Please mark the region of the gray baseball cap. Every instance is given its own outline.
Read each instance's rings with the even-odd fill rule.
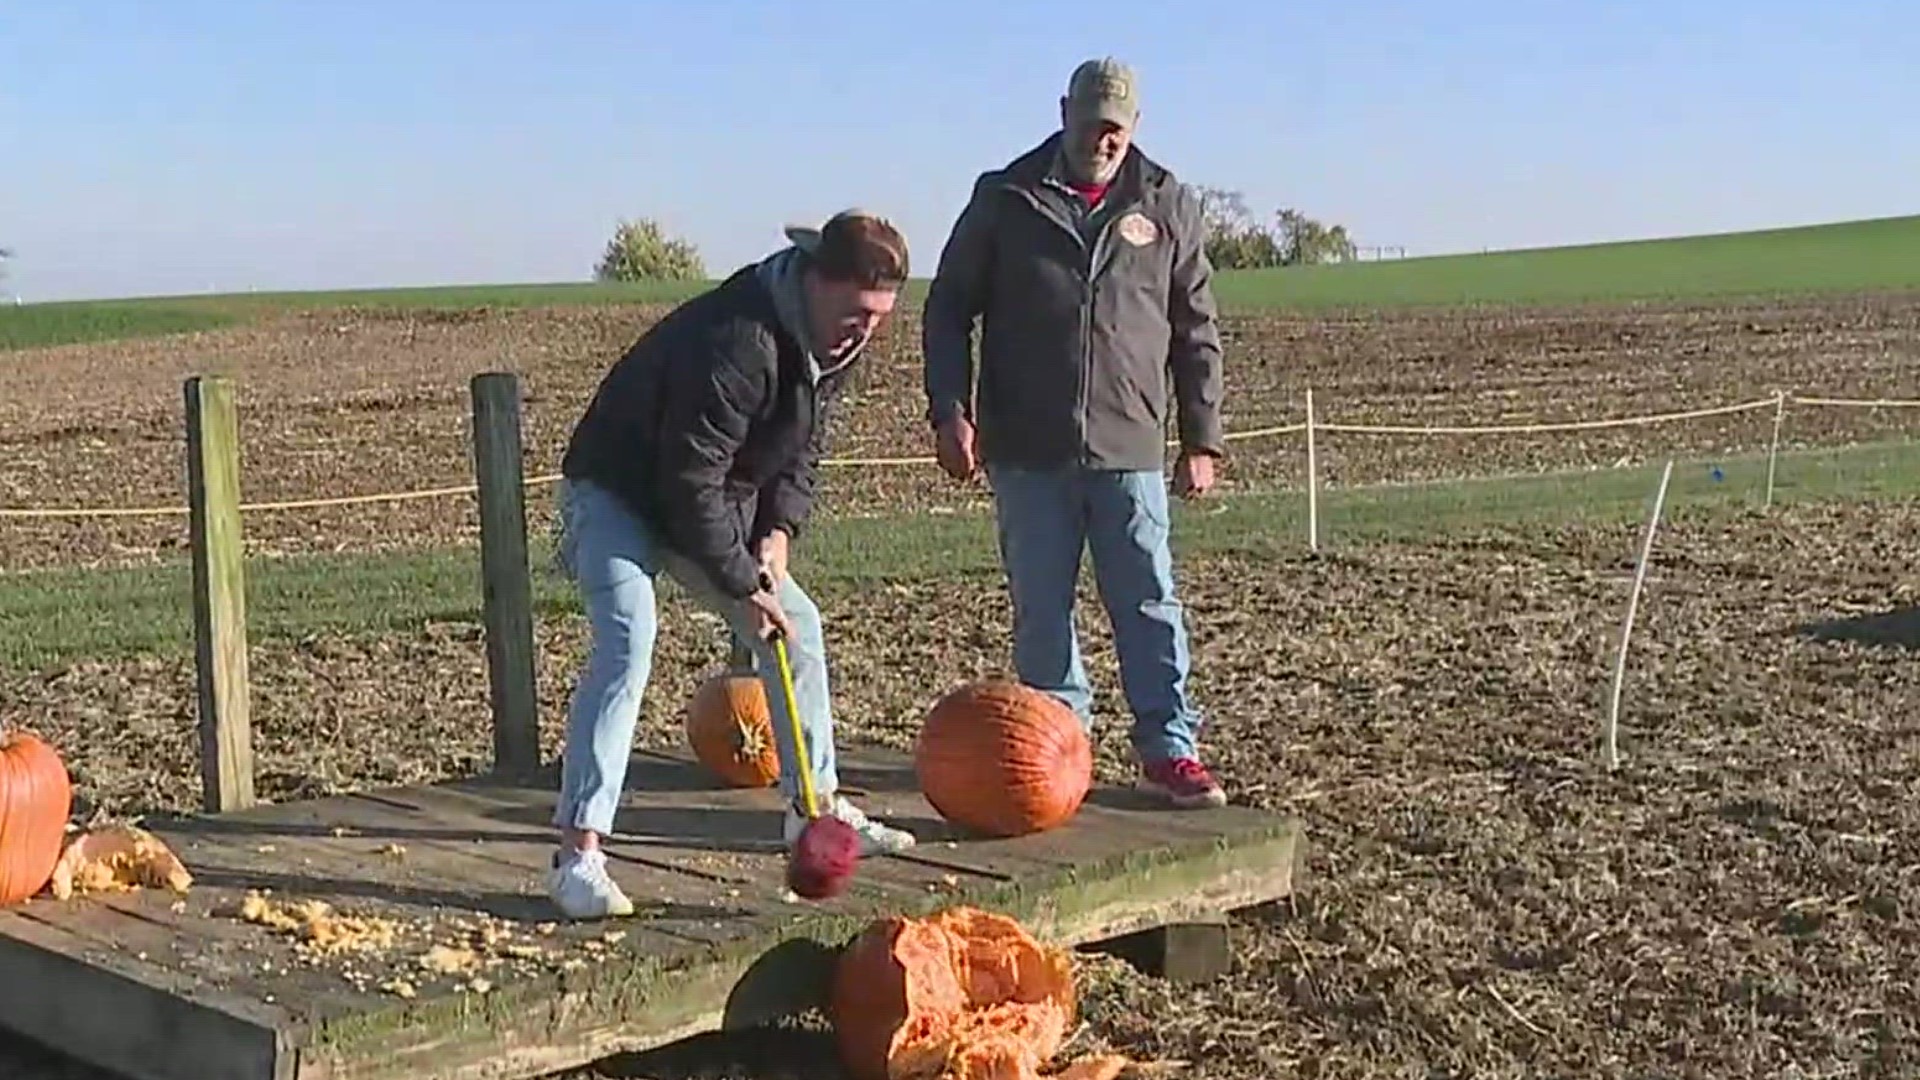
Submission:
[[[1077,117],[1105,120],[1130,129],[1137,120],[1139,111],[1137,79],[1133,71],[1127,64],[1111,57],[1085,61],[1076,67],[1070,79],[1066,95],[1068,112]]]

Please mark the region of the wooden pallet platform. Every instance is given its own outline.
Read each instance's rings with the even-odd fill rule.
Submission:
[[[196,877],[186,897],[151,890],[62,902],[41,898],[0,913],[0,1024],[79,1059],[140,1080],[367,1080],[525,1078],[723,1028],[764,1023],[819,1002],[834,950],[874,916],[969,903],[1013,914],[1044,938],[1080,946],[1289,896],[1302,855],[1298,822],[1240,807],[1169,814],[1120,789],[1096,789],[1074,821],[1053,832],[1010,840],[970,839],[939,819],[918,793],[907,759],[870,753],[843,757],[843,786],[877,815],[904,821],[922,840],[909,855],[864,860],[850,893],[817,906],[785,897],[776,793],[717,789],[691,760],[646,751],[636,755],[609,862],[639,909],[634,918],[595,924],[557,924],[541,883],[552,852],[552,775],[523,783],[486,779],[321,799],[147,824],[172,846]],[[250,893],[281,907],[322,900],[383,941],[327,952],[294,928],[245,917]]]

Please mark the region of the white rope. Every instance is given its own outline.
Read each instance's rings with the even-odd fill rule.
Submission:
[[[1778,405],[1778,396],[1744,403],[1686,411],[1596,420],[1506,425],[1429,425],[1313,423],[1314,431],[1363,434],[1443,435],[1532,434],[1644,426],[1745,412]],[[475,483],[400,492],[241,504],[240,510],[247,513],[390,503],[477,493]],[[172,516],[190,513],[185,505],[115,508],[0,508],[0,520],[45,519],[77,519]],[[1819,407],[1894,408],[1920,407],[1920,400],[1884,399],[1858,399],[1791,396],[1792,403]],[[933,464],[937,459],[931,456],[902,456],[898,457],[858,457],[822,459],[822,468],[915,466]],[[1290,435],[1308,430],[1306,422],[1230,432],[1224,437],[1230,442]],[[555,483],[562,477],[556,472],[526,479],[527,488]]]
[[[1776,405],[1776,398],[1770,398],[1732,405],[1670,413],[1596,420],[1504,425],[1450,425],[1436,426],[1380,425],[1325,423],[1316,425],[1317,430],[1361,434],[1401,434],[1424,435],[1459,434],[1532,434],[1647,426],[1663,423],[1739,413]]]
[[[1857,399],[1810,397],[1801,397],[1796,395],[1789,398],[1792,403],[1829,407],[1875,408],[1920,408],[1920,400],[1890,399]]]

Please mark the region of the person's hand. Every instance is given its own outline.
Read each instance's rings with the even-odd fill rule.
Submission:
[[[963,416],[957,414],[939,425],[936,431],[936,455],[941,468],[953,479],[965,482],[973,480],[979,474],[979,464],[976,449],[976,431],[971,422]]]
[[[1205,495],[1215,485],[1215,460],[1212,454],[1204,452],[1182,452],[1178,458],[1174,470],[1174,480],[1177,493],[1182,499],[1190,499]]]
[[[776,633],[790,640],[794,632],[793,625],[778,600],[769,582],[763,579],[763,587],[745,599],[752,630],[760,639],[770,641]]]
[[[756,554],[763,570],[770,575],[776,585],[784,581],[787,576],[789,560],[790,538],[784,529],[774,529],[758,543]]]

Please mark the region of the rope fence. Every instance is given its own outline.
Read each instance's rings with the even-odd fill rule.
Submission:
[[[494,745],[493,773],[529,777],[541,761],[534,635],[535,615],[527,546],[526,491],[561,479],[556,473],[524,478],[520,386],[511,372],[487,372],[471,380],[474,482],[401,492],[250,503],[241,503],[240,427],[232,382],[221,376],[194,376],[186,381],[187,506],[75,508],[0,508],[0,520],[186,515],[192,563],[191,586],[203,808],[216,814],[256,803],[246,621],[246,560],[242,513],[372,504],[476,495],[480,530],[480,596]],[[1772,443],[1767,466],[1767,498],[1771,506],[1778,449],[1788,403],[1837,409],[1920,408],[1920,400],[1862,399],[1792,395],[1782,390],[1764,399],[1676,412],[1559,422],[1468,425],[1359,424],[1317,419],[1312,388],[1304,393],[1304,422],[1236,431],[1225,436],[1233,443],[1304,433],[1309,546],[1319,551],[1319,451],[1324,433],[1432,436],[1572,432],[1641,427],[1772,409]],[[1619,688],[1633,615],[1631,602],[1623,629],[1605,740],[1609,766],[1616,762]],[[828,458],[828,467],[918,466],[934,463],[931,456]],[[1636,572],[1636,601],[1672,466],[1669,459]]]
[[[1920,408],[1920,399],[1852,398],[1796,395],[1784,392],[1762,399],[1690,410],[1598,419],[1535,423],[1462,425],[1368,424],[1315,420],[1311,391],[1307,391],[1307,421],[1231,432],[1224,436],[1231,443],[1305,433],[1307,437],[1310,495],[1317,489],[1315,437],[1318,433],[1419,436],[1547,434],[1652,426],[1774,408],[1776,414],[1772,449],[1776,454],[1785,408],[1789,405],[1847,409]],[[238,507],[244,513],[314,509],[398,502],[476,494],[479,485],[473,483],[397,492],[244,503]],[[0,519],[75,519],[188,515],[189,506],[71,508],[0,508]],[[819,462],[825,468],[933,466],[937,458],[926,456],[830,457]],[[523,485],[529,489],[555,483],[562,477],[557,472],[528,477]],[[1768,494],[1771,499],[1772,472],[1770,463]]]

